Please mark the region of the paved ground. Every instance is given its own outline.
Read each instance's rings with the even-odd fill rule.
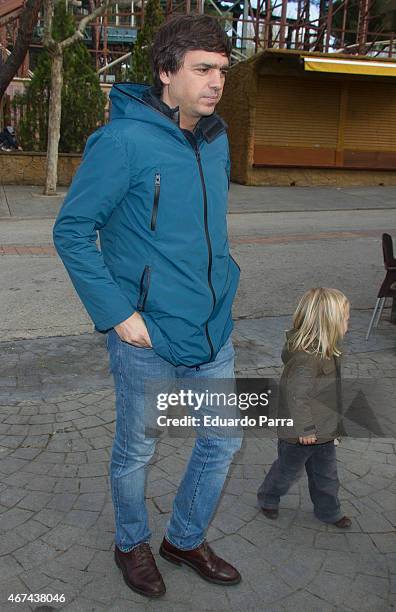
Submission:
[[[6,601],[11,593],[65,594],[65,604],[50,604],[68,611],[191,610],[275,610],[390,610],[394,605],[396,589],[396,459],[395,438],[343,439],[338,451],[342,506],[353,519],[353,528],[345,533],[319,522],[313,516],[305,480],[294,487],[282,501],[280,519],[268,522],[256,506],[256,491],[275,456],[275,441],[248,433],[241,451],[235,458],[220,505],[208,535],[216,551],[234,563],[243,572],[243,583],[228,589],[204,583],[189,570],[177,568],[157,558],[169,591],[161,601],[151,603],[126,588],[112,559],[113,535],[112,507],[108,491],[107,471],[114,424],[113,394],[102,336],[86,332],[78,312],[69,314],[82,324],[73,335],[56,335],[51,312],[44,315],[52,335],[40,338],[32,332],[28,338],[9,337],[0,344],[0,610],[38,609],[39,603],[28,605]],[[322,210],[317,210],[312,196],[305,219],[294,231],[288,214],[277,213],[276,219],[247,211],[231,229],[235,241],[248,237],[252,256],[261,246],[251,240],[278,239],[285,249],[300,243],[305,252],[306,268],[312,265],[309,244],[323,243],[327,238],[318,236],[318,225],[308,226],[315,214],[321,215],[320,228],[330,227],[332,232],[376,232],[375,243],[368,245],[368,251],[379,243],[375,215],[390,228],[391,218],[380,216],[392,201],[390,191],[378,189],[370,195],[369,190],[342,195],[353,210],[356,198],[371,201],[371,208],[346,228],[342,210],[331,223],[325,212],[335,200],[329,195]],[[290,325],[289,307],[278,301],[277,316],[258,316],[258,296],[249,312],[238,317],[234,333],[238,377],[280,376],[279,354],[285,329]],[[396,366],[395,328],[384,318],[368,343],[364,340],[370,314],[367,306],[352,312],[351,329],[346,341],[346,375],[369,378],[394,391]],[[10,215],[0,220],[0,244],[22,248],[22,253],[4,254],[4,280],[9,262],[19,257],[22,264],[12,267],[14,287],[21,285],[29,259],[47,268],[43,292],[54,272],[55,258],[49,253],[24,252],[23,248],[50,244],[49,229],[41,209],[28,225],[18,220],[27,217],[31,189],[5,188]],[[192,445],[191,439],[162,438],[149,471],[147,496],[156,554],[171,507],[171,503]],[[232,195],[254,208],[261,205],[248,189],[235,186]],[[300,202],[292,199],[298,190],[291,189],[277,194],[279,205],[287,199],[295,220]],[[37,297],[31,288],[14,304],[26,318],[28,298]],[[276,189],[251,188],[269,202]],[[388,411],[390,428],[396,425],[395,405]],[[354,240],[337,236],[338,249]],[[378,193],[386,194],[376,212]],[[72,311],[75,303],[66,300],[66,307]],[[46,199],[48,217],[54,214]],[[302,201],[313,191],[303,190]],[[279,230],[266,233],[271,224]],[[367,241],[367,234],[354,239]],[[372,267],[381,277],[380,266]]]
[[[229,225],[232,253],[242,268],[241,282],[234,308],[234,317],[239,320],[291,314],[302,292],[309,286],[325,284],[338,287],[346,292],[355,311],[372,309],[377,289],[384,275],[381,254],[381,234],[385,229],[396,235],[396,187],[378,187],[365,190],[318,188],[266,188],[231,185]],[[67,275],[52,246],[52,225],[65,193],[56,197],[42,197],[39,187],[2,186],[0,190],[3,204],[0,208],[0,302],[3,306],[3,315],[0,319],[0,335],[5,340],[91,333],[92,325],[73,288]]]
[[[230,191],[229,208],[230,212],[238,214],[257,212],[304,212],[308,210],[325,211],[334,211],[378,209],[394,209],[396,188],[392,187],[358,187],[346,188],[320,187],[247,187],[232,183]],[[56,196],[42,197],[42,187],[34,186],[0,185],[0,216],[25,218],[44,217],[52,219],[67,191],[66,187],[58,187],[58,192]]]

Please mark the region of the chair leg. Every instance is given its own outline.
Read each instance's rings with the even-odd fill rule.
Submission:
[[[380,304],[381,298],[377,298],[372,316],[370,321],[368,330],[366,336],[366,341],[367,341],[371,332],[376,315]]]
[[[376,321],[374,325],[376,327],[378,327],[379,322],[382,315],[382,313],[386,300],[386,299],[384,296],[382,299],[381,297],[381,302],[378,313]]]

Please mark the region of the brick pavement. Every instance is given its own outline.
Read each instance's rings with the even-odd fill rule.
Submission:
[[[315,232],[315,234],[293,234],[270,236],[258,236],[254,237],[250,236],[244,237],[231,238],[230,242],[235,245],[246,244],[281,244],[297,242],[318,241],[340,239],[354,239],[364,237],[377,237],[383,232],[396,232],[396,230],[388,229],[381,230],[363,230],[321,232]]]
[[[353,519],[353,528],[345,533],[314,519],[305,480],[298,483],[282,501],[279,521],[267,521],[256,506],[256,490],[275,456],[275,441],[248,433],[241,452],[235,457],[220,505],[207,535],[216,550],[238,566],[243,574],[243,583],[228,589],[202,582],[192,571],[170,565],[156,555],[169,591],[161,601],[148,601],[126,588],[113,561],[113,521],[107,474],[114,424],[113,393],[101,334],[74,337],[41,339],[2,343],[0,354],[0,602],[1,611],[33,609],[25,604],[8,604],[9,593],[63,593],[67,600],[61,609],[68,611],[186,610],[321,610],[389,610],[394,604],[396,585],[396,460],[394,439],[344,439],[338,451],[342,506]],[[149,471],[147,500],[153,535],[153,549],[156,554],[177,486],[191,449],[192,439],[162,437]],[[278,376],[280,371],[279,353],[283,331],[289,325],[287,316],[237,322],[234,338],[237,349],[237,376]],[[394,382],[396,359],[394,352],[394,327],[384,320],[368,345],[363,339],[369,313],[354,313],[346,349],[349,353],[347,372]]]
[[[28,245],[16,244],[14,245],[0,245],[0,255],[46,255],[55,256],[56,254],[55,248],[51,245]]]
[[[299,242],[318,241],[340,239],[353,239],[365,237],[373,237],[377,238],[381,233],[381,231],[396,233],[396,229],[386,229],[382,230],[365,230],[322,232],[317,232],[314,234],[291,234],[271,236],[242,236],[230,238],[231,245],[257,244],[281,244]],[[57,256],[55,248],[50,244],[33,245],[19,244],[0,245],[0,255],[42,255]]]

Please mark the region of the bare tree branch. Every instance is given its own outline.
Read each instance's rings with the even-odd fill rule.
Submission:
[[[85,29],[88,24],[99,16],[105,13],[111,3],[111,0],[104,0],[104,2],[98,7],[94,10],[94,12],[86,16],[81,20],[75,33],[70,37],[64,40],[59,43],[61,49],[63,49],[78,41],[83,39]]]

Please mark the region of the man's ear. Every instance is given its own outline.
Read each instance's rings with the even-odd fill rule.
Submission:
[[[162,71],[159,72],[159,77],[163,85],[168,85],[170,84],[170,80],[168,74],[168,72]]]

